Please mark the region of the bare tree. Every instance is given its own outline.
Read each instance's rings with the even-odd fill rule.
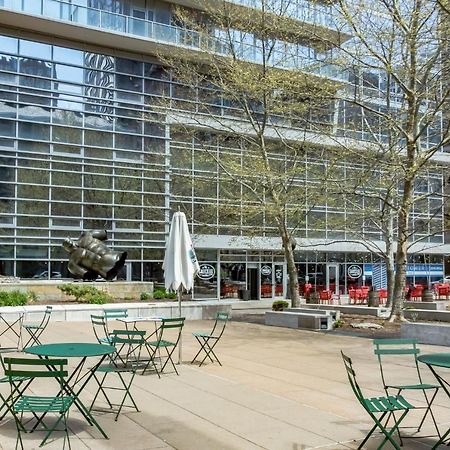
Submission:
[[[408,250],[414,225],[411,214],[414,202],[420,201],[414,194],[421,175],[450,139],[449,126],[443,119],[444,108],[449,98],[448,67],[443,60],[448,44],[448,21],[443,20],[443,11],[437,2],[428,0],[394,1],[377,0],[369,2],[363,0],[356,1],[338,0],[337,9],[354,38],[340,48],[341,65],[348,70],[352,81],[348,88],[340,91],[341,105],[352,119],[347,121],[347,134],[349,128],[358,131],[356,138],[372,140],[376,158],[372,162],[385,166],[387,171],[395,171],[397,187],[392,184],[391,195],[399,193],[397,202],[392,203],[387,219],[396,225],[394,244],[396,270],[393,284],[391,320],[403,319],[403,303]],[[387,196],[385,205],[391,204],[391,198]],[[397,213],[392,217],[394,209]]]
[[[335,167],[337,158],[333,150],[329,151],[317,137],[323,129],[331,131],[334,114],[334,98],[339,82],[334,79],[321,77],[318,73],[330,73],[331,66],[323,64],[319,59],[309,59],[299,54],[302,42],[310,46],[321,46],[319,52],[327,53],[330,46],[323,47],[323,39],[309,39],[322,29],[288,17],[290,2],[274,2],[262,0],[258,9],[236,7],[227,2],[217,2],[212,6],[205,5],[201,15],[181,8],[176,11],[178,21],[192,31],[186,34],[186,39],[197,39],[204,51],[195,56],[181,53],[171,57],[161,55],[162,60],[171,70],[172,78],[189,89],[188,98],[196,97],[197,103],[187,105],[182,93],[172,94],[172,109],[167,118],[171,123],[192,133],[197,149],[201,149],[205,157],[216,165],[218,181],[222,196],[221,201],[209,208],[209,214],[214,215],[216,207],[224,221],[233,220],[239,210],[238,226],[248,235],[270,236],[274,234],[281,238],[289,279],[289,295],[294,306],[299,304],[297,272],[294,260],[295,239],[306,226],[307,215],[318,203],[323,204],[326,193],[325,181]],[[207,145],[195,137],[205,131],[212,133],[222,150]],[[201,182],[198,176],[192,179],[193,184]]]

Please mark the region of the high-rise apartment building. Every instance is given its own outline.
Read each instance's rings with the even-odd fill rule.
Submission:
[[[128,261],[122,277],[131,280],[163,281],[161,265],[171,211],[180,203],[196,218],[205,205],[219,205],[223,200],[219,183],[195,183],[195,178],[218,168],[196,166],[197,141],[170,124],[163,112],[152,107],[162,98],[176,100],[176,106],[201,109],[203,98],[177,81],[158,59],[158,55],[175,53],[180,48],[193,54],[202,50],[194,32],[182,28],[174,18],[172,2],[154,0],[0,0],[0,274],[26,278],[38,276],[67,276],[67,257],[61,245],[65,237],[77,237],[83,229],[107,229],[110,247],[128,252]],[[247,288],[250,298],[281,297],[286,294],[286,266],[278,234],[268,224],[261,236],[251,236],[237,204],[231,221],[218,214],[206,225],[192,219],[191,228],[202,270],[193,292],[195,298],[237,298],[240,289]],[[362,284],[374,277],[383,277],[379,264],[364,247],[350,242],[346,233],[326,226],[328,218],[337,213],[346,216],[345,205],[339,212],[322,204],[315,212],[323,225],[318,228],[311,222],[300,232],[296,254],[300,279],[345,292],[350,284]],[[436,280],[443,276],[443,258],[446,251],[443,232],[435,232],[426,238],[429,250],[411,257],[407,275],[416,279]],[[291,3],[298,21],[303,23],[307,34],[308,26],[318,27],[337,44],[345,38],[335,27],[331,4],[296,0]],[[281,69],[294,65],[321,77],[343,80],[343,75],[322,61],[319,52],[304,39],[296,48],[296,58],[278,58]],[[358,127],[347,127],[347,122],[355,123],[353,110],[337,104],[330,117],[338,135],[364,140],[364,122]],[[440,192],[443,188],[443,171],[432,171],[420,188]],[[224,144],[211,133],[204,132],[202,146],[216,146],[219,156]],[[213,100],[218,115],[233,115],[233,107],[218,97]],[[430,196],[426,207],[435,209],[443,198]],[[258,51],[246,51],[245,58],[258,64]],[[301,249],[302,238],[313,240],[319,238],[316,245]],[[181,175],[193,174],[193,187],[184,185]],[[442,211],[433,215],[435,222],[443,221]],[[217,39],[215,51],[226,53]],[[183,5],[197,8],[195,2],[181,1]],[[219,30],[212,30],[212,36],[220,38]],[[252,7],[250,2],[240,2],[243,7]],[[373,240],[381,240],[380,235],[373,233]],[[336,240],[330,245],[324,245],[327,240]]]

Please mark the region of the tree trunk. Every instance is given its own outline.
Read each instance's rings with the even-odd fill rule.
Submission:
[[[279,226],[281,234],[284,253],[287,264],[288,280],[289,278],[288,289],[289,295],[291,302],[292,307],[297,307],[300,305],[300,301],[298,289],[298,274],[294,258],[294,252],[295,244],[292,238],[286,228],[282,226]]]
[[[394,240],[393,223],[393,218],[391,213],[387,224],[387,228],[385,236],[386,253],[385,260],[386,266],[387,286],[388,296],[386,306],[391,307],[393,303],[394,289],[395,264],[394,259],[394,251],[393,244]]]
[[[407,179],[404,184],[404,189],[401,206],[398,213],[398,227],[397,248],[395,261],[396,263],[396,269],[392,307],[389,321],[404,320],[403,308],[404,298],[404,291],[406,280],[406,272],[408,241],[408,231],[409,213],[411,202],[413,195],[413,180]]]

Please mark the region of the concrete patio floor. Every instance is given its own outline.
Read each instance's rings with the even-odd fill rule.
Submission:
[[[96,429],[88,425],[74,409],[69,418],[72,449],[116,449],[139,450],[162,449],[197,450],[248,450],[355,449],[373,423],[354,397],[346,377],[340,355],[341,349],[353,359],[359,380],[367,396],[381,395],[379,370],[370,339],[288,329],[231,321],[216,349],[223,365],[209,363],[200,367],[188,363],[198,349],[191,332],[195,330],[209,330],[212,321],[188,321],[183,332],[183,364],[179,366],[179,377],[174,373],[164,374],[160,379],[154,374],[136,376],[132,391],[141,412],[125,410],[116,423],[112,414],[96,413],[96,417],[109,436],[108,440],[102,438]],[[43,342],[94,342],[90,323],[50,322],[43,338]],[[450,427],[450,400],[441,392],[436,399],[434,410],[442,431]],[[16,428],[13,420],[6,419],[0,423],[0,445],[3,450],[15,449]],[[430,449],[437,438],[416,437],[404,440],[404,449]],[[38,448],[43,432],[24,435],[25,449]],[[405,361],[402,357],[390,366],[390,374],[396,376],[406,372]],[[42,448],[46,449],[61,449],[63,442],[62,433],[55,433],[55,439]],[[422,353],[449,352],[449,347],[425,346],[421,347]],[[53,393],[56,386],[53,380],[47,380],[39,385],[39,394],[44,390]],[[421,393],[405,396],[416,405],[424,405]],[[96,388],[93,381],[83,393],[86,404]],[[409,423],[418,423],[423,411],[410,413]],[[365,449],[375,449],[381,441],[379,437],[370,440]],[[425,366],[423,372],[425,380],[435,383],[431,374]],[[429,420],[420,435],[433,433]],[[4,392],[9,388],[4,384],[1,388]]]

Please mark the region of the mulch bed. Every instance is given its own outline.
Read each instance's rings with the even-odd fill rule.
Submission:
[[[336,334],[349,335],[372,338],[396,338],[400,337],[400,322],[389,323],[388,319],[372,316],[345,314],[341,314],[340,319],[342,323],[342,327],[336,328],[331,332]],[[364,329],[354,328],[350,325],[353,323],[374,323],[382,326],[384,328],[378,329]]]

